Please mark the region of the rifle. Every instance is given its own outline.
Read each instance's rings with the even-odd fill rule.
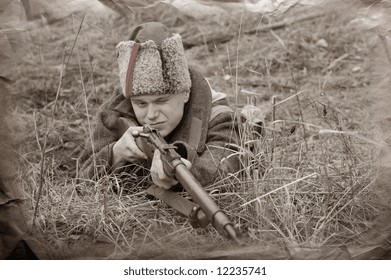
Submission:
[[[176,146],[167,143],[157,130],[145,124],[142,132],[134,131],[132,134],[137,143],[150,159],[153,157],[153,151],[157,148],[160,152],[164,170],[167,174],[173,174],[176,179],[190,195],[199,206],[195,206],[189,215],[189,220],[192,225],[196,224],[200,226],[206,226],[204,216],[208,220],[217,231],[221,234],[241,245],[242,243],[238,238],[237,234],[233,225],[225,214],[208,194],[200,183],[181,160],[181,156],[176,151]]]

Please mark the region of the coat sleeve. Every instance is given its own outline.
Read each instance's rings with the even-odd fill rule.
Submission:
[[[234,149],[238,144],[238,134],[237,123],[234,121],[231,113],[228,112],[220,114],[209,123],[209,128],[207,136],[206,149],[201,153],[197,153],[195,149],[185,142],[179,141],[172,143],[178,147],[178,153],[183,157],[189,160],[192,164],[191,170],[194,176],[199,180],[202,185],[206,186],[212,184],[218,180],[225,177],[229,173],[237,173],[240,169],[240,164],[237,150]]]
[[[118,96],[103,106],[97,114],[94,120],[94,126],[90,137],[86,141],[84,150],[81,153],[78,159],[80,168],[79,171],[79,178],[97,179],[112,172],[111,168],[113,156],[113,145],[117,142],[124,132],[132,123],[136,123],[136,121],[128,117],[124,117],[121,113],[112,109],[124,99],[120,96]]]

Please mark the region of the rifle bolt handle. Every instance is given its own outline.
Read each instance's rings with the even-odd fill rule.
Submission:
[[[135,130],[133,131],[131,132],[133,133],[131,133],[134,138],[138,138],[140,136],[140,132]]]

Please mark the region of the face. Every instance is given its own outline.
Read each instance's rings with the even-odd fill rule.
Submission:
[[[171,133],[180,122],[183,116],[184,108],[185,103],[189,100],[189,93],[184,93],[182,94],[149,95],[132,96],[130,99],[136,116],[138,121],[141,125],[147,124],[154,128],[158,129],[159,133],[164,137]]]

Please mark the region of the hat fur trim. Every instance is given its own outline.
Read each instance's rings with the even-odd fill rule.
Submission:
[[[133,71],[131,96],[144,95],[174,94],[186,92],[190,91],[191,85],[190,76],[180,34],[175,34],[171,37],[162,41],[160,50],[154,41],[150,40],[140,45]],[[120,82],[123,94],[125,95],[126,82],[126,78],[130,56],[133,47],[136,41],[123,41],[117,45],[116,50],[118,61]]]

